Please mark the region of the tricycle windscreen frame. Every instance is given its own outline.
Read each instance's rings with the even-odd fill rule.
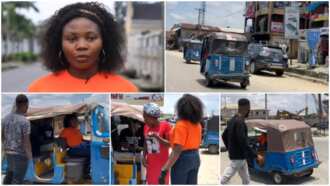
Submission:
[[[211,53],[215,54],[219,54],[236,55],[241,55],[246,53],[248,45],[249,44],[245,41],[226,40],[222,39],[215,39],[212,41],[211,48]]]

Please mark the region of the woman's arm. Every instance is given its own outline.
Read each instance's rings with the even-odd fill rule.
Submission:
[[[175,144],[169,157],[169,158],[165,164],[162,168],[162,172],[164,169],[164,171],[168,171],[175,163],[179,157],[181,153],[183,150],[182,146],[177,144]]]
[[[159,184],[165,184],[165,178],[169,170],[175,163],[179,157],[183,149],[181,145],[175,144],[169,157],[169,158],[163,167],[162,167],[160,176],[159,176],[158,180]]]

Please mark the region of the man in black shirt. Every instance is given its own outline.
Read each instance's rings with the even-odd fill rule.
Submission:
[[[258,162],[260,158],[248,145],[248,140],[247,127],[245,123],[245,118],[247,118],[249,114],[250,110],[250,103],[248,99],[243,98],[238,101],[238,113],[232,118],[228,121],[227,126],[222,136],[224,144],[228,150],[230,162],[230,165],[226,168],[224,173],[221,179],[221,184],[227,184],[233,175],[234,176],[237,171],[242,179],[242,184],[250,184],[250,178],[248,170],[247,159],[250,158],[257,158]]]

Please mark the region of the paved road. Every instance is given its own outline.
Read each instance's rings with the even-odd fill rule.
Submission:
[[[329,182],[328,178],[329,172],[329,156],[328,158],[329,152],[329,138],[327,137],[313,137],[314,141],[316,150],[320,161],[322,162],[318,168],[314,169],[314,172],[312,176],[307,178],[298,178],[300,179],[290,178],[287,183],[288,184],[293,184],[300,185],[298,184],[309,185],[327,185]],[[271,177],[269,174],[255,173],[251,173],[251,184],[255,185],[266,184],[273,184]],[[226,150],[226,152],[221,152],[221,166],[220,171],[221,169],[221,174],[223,173],[225,168],[229,163],[228,155]],[[241,184],[241,180],[237,173],[232,179],[231,179],[229,184]]]
[[[28,85],[36,79],[44,75],[48,74],[48,70],[47,72],[42,66],[41,63],[33,63],[33,64],[22,66],[11,70],[7,70],[3,72],[2,73],[2,91],[5,92],[22,92],[27,91],[27,89]]]
[[[220,175],[219,169],[220,170],[219,164],[220,159],[219,154],[209,154],[203,150],[200,150],[201,164],[199,171],[198,180],[198,184],[216,185],[220,183],[219,179]]]
[[[199,63],[194,63],[188,64],[184,63],[181,52],[175,51],[166,51],[166,90],[173,92],[201,92],[199,91],[208,92],[223,92],[227,91],[231,92],[235,92],[245,90],[240,88],[239,83],[220,83],[214,88],[210,88],[205,86],[205,79],[199,72]],[[322,84],[309,81],[285,75],[281,77],[278,77],[274,74],[270,72],[263,72],[257,75],[250,75],[250,84],[245,91],[256,92],[267,92],[271,91],[276,92],[292,92],[296,91],[321,92],[328,92],[328,86]]]

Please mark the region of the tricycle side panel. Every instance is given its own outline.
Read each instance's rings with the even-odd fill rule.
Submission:
[[[219,132],[212,131],[209,131],[205,132],[205,134],[202,145],[204,148],[208,147],[210,145],[219,145]]]
[[[316,153],[313,147],[307,147],[309,148],[305,148],[288,152],[267,152],[266,155],[265,162],[264,166],[260,167],[254,160],[254,166],[256,170],[264,172],[272,172],[277,171],[283,173],[281,174],[290,175],[302,172],[307,170],[313,168],[317,167],[319,163],[317,157],[314,157],[313,153],[317,154]]]

